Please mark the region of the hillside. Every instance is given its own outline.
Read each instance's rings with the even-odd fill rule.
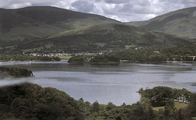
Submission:
[[[158,32],[146,31],[148,30],[141,29],[131,26],[129,26],[121,24],[106,24],[104,25],[99,25],[91,27],[87,29],[82,30],[59,37],[52,38],[34,41],[27,42],[20,44],[13,49],[18,50],[22,50],[26,52],[30,51],[35,50],[43,52],[47,52],[51,51],[56,52],[64,52],[62,51],[71,52],[97,52],[111,50],[119,50],[127,48],[146,47],[155,47],[159,48],[171,46],[176,46],[184,44],[188,44],[189,42],[184,39],[180,38],[170,35]]]
[[[0,53],[12,53],[17,51],[28,52],[97,52],[109,50],[117,50],[126,48],[147,47],[160,47],[175,46],[189,43],[187,38],[181,38],[166,34],[158,32],[154,32],[131,26],[102,16],[71,11],[69,10],[52,7],[43,7],[29,7],[18,9],[0,9],[1,16],[0,23]]]
[[[71,30],[84,28],[97,24],[117,22],[117,21],[111,19],[96,15],[88,14],[81,13],[67,10],[53,7],[28,7],[24,8],[11,10],[7,9],[0,9],[0,13],[1,17],[0,22],[1,29],[0,33],[1,37],[0,39],[2,42],[9,41],[19,41],[37,39],[41,38],[42,39],[58,33],[65,32]]]
[[[196,7],[191,7],[193,8],[188,8],[175,11],[159,16],[154,18],[150,20],[141,22],[142,21],[136,22],[132,22],[128,23],[128,24],[143,28],[149,29],[150,30],[154,30],[163,32],[180,36],[187,37],[196,38],[196,33],[195,35],[196,27]]]

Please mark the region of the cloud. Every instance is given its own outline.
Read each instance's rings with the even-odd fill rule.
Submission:
[[[24,7],[29,6],[37,6],[35,5],[40,6],[49,6],[58,2],[62,0],[54,0],[56,1],[52,0],[0,0],[0,8],[5,8],[12,9]]]
[[[32,6],[32,4],[28,2],[26,2],[24,3],[14,4],[10,5],[10,8],[20,8],[28,6]]]
[[[130,0],[103,0],[107,3],[119,4],[122,3],[126,3]]]
[[[0,7],[3,8],[19,8],[27,6],[54,6],[67,9],[81,12],[97,14],[112,18],[121,21],[136,21],[147,20],[156,16],[160,15],[176,10],[188,7],[191,7],[196,6],[196,0],[1,0],[0,3]]]
[[[94,4],[88,1],[84,0],[79,0],[81,1],[76,1],[71,4],[71,5],[74,9],[74,10],[87,13],[92,12],[94,10],[95,6]]]

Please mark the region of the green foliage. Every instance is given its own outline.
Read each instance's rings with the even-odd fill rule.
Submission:
[[[124,50],[111,53],[112,54],[115,56],[117,56],[122,60],[127,60],[131,62],[147,63],[160,63],[165,62],[167,57],[164,54],[160,53],[155,53],[153,52],[157,49],[151,48],[153,49],[149,48],[140,48],[142,49],[138,49]]]
[[[149,56],[149,61],[154,62],[159,62],[157,63],[164,62],[166,61],[166,57],[164,55],[160,54],[153,54]]]
[[[3,78],[12,76],[13,77],[29,77],[33,76],[33,74],[31,70],[23,69],[16,67],[10,67],[12,68],[6,67],[0,67],[0,76],[1,74],[0,78],[2,79]]]
[[[110,53],[114,55],[114,56],[118,56],[121,60],[127,60],[131,62],[148,63],[162,63],[168,61],[195,61],[196,51],[196,45],[194,44],[189,44],[180,46],[176,47],[166,48],[161,48],[157,49],[156,47],[146,48],[139,48],[137,49],[123,50]]]
[[[174,105],[175,107],[174,100],[173,99],[169,99],[168,101],[167,99],[166,105],[164,107],[165,112],[164,113],[166,118],[170,118],[170,117],[174,116],[175,112],[175,110]]]
[[[185,102],[185,101],[189,101],[190,102],[192,95],[192,93],[184,88],[182,89],[174,89],[167,87],[161,86],[157,86],[159,87],[155,87],[152,89],[147,89],[145,90],[141,89],[137,92],[143,97],[145,97],[149,99],[152,104],[152,106],[165,106],[168,101],[168,100],[173,99],[174,99]]]
[[[97,102],[99,101],[95,101],[92,105],[91,113],[95,113],[93,112],[99,113],[100,107],[99,103]]]
[[[91,58],[89,62],[92,64],[111,64],[113,63],[116,64],[114,63],[119,64],[120,62],[120,58],[114,54],[108,53],[104,53],[106,54],[99,55],[95,55],[95,56]]]
[[[139,92],[141,95],[142,96],[141,101],[143,104],[143,101],[147,101],[154,106],[164,106],[164,109],[160,109],[157,111],[153,111],[154,119],[157,120],[190,120],[192,115],[193,116],[195,116],[191,113],[195,113],[195,105],[193,104],[189,104],[189,107],[177,109],[175,106],[174,100],[175,98],[175,100],[179,98],[179,99],[183,97],[187,98],[186,100],[190,101],[188,102],[192,102],[191,99],[196,99],[193,97],[193,93],[183,88],[184,89],[171,89],[173,88],[158,86],[160,87],[155,87],[152,89],[145,89],[147,90],[140,89]],[[184,103],[184,100],[183,101]]]
[[[196,45],[194,44],[185,44],[187,45],[177,46],[179,47],[167,48],[163,49],[162,52],[163,53],[167,55],[172,55],[179,60],[181,60],[181,59],[185,61],[191,61],[195,60],[190,56],[196,56]]]
[[[4,106],[5,109],[0,109],[0,113],[1,113],[0,119],[16,118],[24,120],[24,119],[35,120],[35,119],[40,120],[66,120],[64,119],[71,120],[82,120],[85,118],[84,117],[78,106],[76,101],[68,95],[65,93],[53,88],[41,88],[40,86],[28,83],[24,83],[26,84],[12,86],[10,87],[4,87],[0,88],[0,98],[1,98],[0,102],[0,106]]]
[[[68,63],[75,64],[83,64],[88,62],[89,56],[82,55],[78,55],[78,56],[71,57],[68,61]]]
[[[34,56],[19,54],[0,54],[0,61],[59,61],[62,60],[58,57],[54,57],[42,56]]]
[[[128,105],[124,104],[120,106],[117,106],[110,102],[106,105],[100,104],[96,100],[92,105],[88,102],[84,102],[82,98],[79,100],[75,100],[65,93],[54,88],[43,88],[37,85],[28,83],[23,83],[25,84],[4,87],[0,88],[0,119],[8,119],[19,120],[17,119],[26,120],[26,119],[33,120],[76,120],[182,120],[186,119],[189,120],[191,116],[195,113],[195,104],[191,104],[188,108],[178,110],[174,108],[174,103],[173,99],[167,99],[165,103],[165,110],[153,111],[152,108],[152,104],[150,99],[146,97],[142,97],[140,101],[132,105]],[[141,89],[139,93],[145,94],[143,93],[147,91]],[[191,102],[195,103],[195,98],[193,97]],[[161,92],[162,100],[166,98],[163,96]],[[162,88],[161,90],[169,88]]]
[[[189,44],[185,45],[176,47],[168,48],[161,48],[157,49],[156,47],[144,48],[131,49],[109,52],[104,53],[101,55],[88,56],[88,55],[79,56],[75,56],[69,60],[70,63],[75,61],[75,63],[79,63],[77,62],[84,63],[88,63],[88,62],[96,64],[96,63],[98,64],[110,62],[119,62],[119,60],[127,60],[130,62],[149,63],[163,63],[167,61],[195,61],[196,59],[196,45],[194,44]]]
[[[190,101],[191,101],[191,103],[188,107],[188,111],[190,114],[190,116],[194,116],[195,118],[196,114],[196,93],[193,93]]]
[[[80,56],[75,56],[68,61],[71,63],[87,63],[89,62],[93,64],[103,64],[108,62],[108,63],[112,64],[112,62],[117,63],[120,61],[118,60],[127,60],[130,62],[149,63],[163,63],[167,61],[195,61],[196,59],[196,45],[194,44],[189,44],[185,45],[176,47],[168,48],[161,48],[157,49],[156,47],[142,48],[132,49],[122,50],[118,50],[116,51],[103,53],[102,55],[98,55],[90,56],[86,55]]]
[[[97,55],[99,54],[93,56],[89,55],[81,55],[75,56],[69,59],[68,62],[68,63],[75,64],[82,64],[86,63],[102,65],[108,64],[109,65],[111,64],[112,65],[114,64],[115,65],[120,63],[120,58],[114,54],[110,53],[105,53],[101,55]]]

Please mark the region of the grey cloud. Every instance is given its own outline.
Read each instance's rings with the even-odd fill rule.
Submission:
[[[127,3],[132,4],[142,6],[149,6],[150,4],[149,0],[129,0],[129,2]]]
[[[11,9],[15,7],[19,8],[20,7],[30,6],[35,5],[40,5],[38,6],[43,5],[45,6],[54,4],[59,1],[62,1],[60,0],[54,0],[56,1],[52,0],[43,0],[45,1],[39,0],[0,0],[0,8],[10,8]]]
[[[0,7],[3,8],[16,8],[28,6],[54,6],[64,8],[81,12],[92,13],[97,14],[116,19],[122,21],[146,20],[159,15],[183,8],[196,6],[196,0],[0,0]]]
[[[187,1],[183,1],[182,4],[184,4],[185,5],[185,7],[193,7],[193,6],[196,6],[196,0],[187,0]],[[188,1],[188,2],[187,2]]]
[[[85,12],[89,13],[90,12],[94,10],[95,6],[95,5],[87,1],[81,0],[77,0],[79,1],[76,1],[71,4],[74,9],[78,11]]]
[[[134,4],[132,1],[132,3],[128,3],[123,5],[119,5],[115,6],[115,10],[117,13],[126,14],[134,13],[137,14],[157,14],[158,11],[154,10],[152,10],[154,9],[149,6],[151,6],[149,2],[140,3],[142,2],[140,0],[139,4],[137,0],[137,3],[135,0]]]
[[[103,0],[107,3],[111,3],[116,4],[122,3],[126,3],[130,0]]]

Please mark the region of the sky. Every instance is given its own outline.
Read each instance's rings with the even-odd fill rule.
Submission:
[[[120,21],[124,22],[135,21],[141,21],[148,20],[159,15],[160,15],[173,11],[189,7],[193,7],[196,6],[196,0],[0,0],[0,8],[13,9],[25,7],[30,6],[53,6],[57,7],[85,13],[97,14],[100,15]]]

